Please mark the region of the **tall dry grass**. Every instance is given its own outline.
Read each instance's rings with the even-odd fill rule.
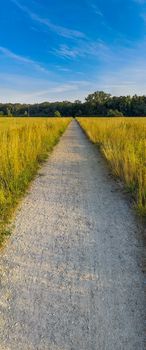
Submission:
[[[22,118],[0,118],[0,244],[1,244],[7,231],[4,231],[5,223],[9,218],[19,199],[26,189],[33,176],[35,175],[39,165],[47,156],[57,142],[62,133],[64,132],[70,120],[65,118]]]
[[[116,176],[120,177],[125,183],[127,188],[131,191],[134,198],[136,206],[141,214],[146,215],[146,118],[78,118],[79,122],[91,140],[98,145],[103,153],[110,164],[113,172]]]

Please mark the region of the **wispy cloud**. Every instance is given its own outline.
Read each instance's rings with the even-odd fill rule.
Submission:
[[[72,70],[68,68],[57,65],[56,65],[55,69],[56,67],[58,71],[69,73],[73,71]]]
[[[79,56],[83,55],[83,52],[81,52],[81,49],[77,48],[71,48],[67,45],[63,45],[65,44],[61,45],[59,45],[61,46],[57,49],[52,50],[51,52],[60,57],[68,59],[73,59]]]
[[[14,0],[10,0],[16,7],[17,16],[22,17],[21,20],[28,18],[31,29],[42,33],[51,31],[58,36],[58,43],[54,40],[49,52],[57,57],[53,57],[48,53],[48,57],[45,57],[44,62],[37,62],[37,56],[33,59],[27,57],[27,51],[24,51],[24,56],[16,49],[16,53],[5,47],[0,46],[0,55],[10,58],[2,61],[2,66],[6,72],[11,70],[15,71],[16,64],[9,62],[10,59],[22,65],[24,76],[13,76],[6,78],[6,73],[2,78],[0,74],[0,92],[1,100],[24,102],[41,102],[45,100],[51,101],[68,99],[72,100],[79,97],[81,99],[89,93],[99,89],[108,91],[115,95],[136,93],[141,94],[146,92],[146,80],[145,76],[146,66],[146,43],[143,39],[141,43],[136,40],[127,41],[125,37],[125,28],[123,35],[117,31],[118,26],[109,27],[109,22],[107,13],[102,12],[102,7],[97,6],[98,1],[94,0],[84,0],[88,13],[90,10],[90,16],[96,21],[97,27],[97,32],[95,32],[95,23],[93,23],[93,34],[91,26],[81,30],[89,30],[90,38],[82,32],[54,24],[55,20],[51,21],[49,15],[44,16],[40,14],[40,11],[34,10],[36,8],[34,1]],[[130,0],[134,8],[134,1],[138,3],[136,7],[138,16],[143,13],[142,17],[146,22],[145,8],[146,0]],[[51,73],[45,69],[46,61],[50,63]],[[28,74],[32,70],[40,71],[40,74]],[[105,42],[99,39],[98,33],[101,33],[101,37],[105,38]],[[46,72],[50,74],[52,79],[48,79]],[[81,78],[86,81],[74,81]],[[24,46],[24,50],[27,50],[28,45]],[[84,22],[80,24],[84,27]],[[71,39],[66,41],[64,38]],[[28,7],[24,4],[28,3]],[[32,39],[30,35],[30,43]],[[39,42],[36,42],[37,47]],[[39,38],[41,41],[41,34]]]
[[[136,94],[141,95],[145,95],[146,89],[146,80],[145,76],[146,66],[145,62],[139,62],[139,64],[130,64],[122,68],[117,71],[113,70],[105,72],[99,77],[97,84],[101,89],[109,92],[113,95],[119,96],[120,95],[132,95]]]
[[[97,6],[97,3],[96,5],[94,0],[86,0],[86,3],[87,5],[93,13],[99,16],[104,17],[104,15],[99,6]]]
[[[93,3],[90,4],[92,5],[90,5],[94,13],[99,16],[103,17],[104,16],[102,12],[99,8],[100,7],[96,7],[98,6]]]
[[[135,0],[133,1],[139,4],[146,4],[146,0]]]
[[[94,71],[94,76],[86,74],[85,80],[81,79],[81,80],[64,79],[64,81],[50,81],[46,78],[42,79],[35,78],[27,76],[22,76],[11,74],[0,73],[0,94],[2,102],[10,102],[33,103],[47,101],[51,101],[74,100],[79,98],[82,100],[90,93],[97,90],[104,90],[111,93],[113,95],[132,95],[136,93],[140,95],[145,94],[146,88],[146,76],[145,78],[146,65],[145,60],[136,60],[127,61],[123,67],[111,67],[111,65],[105,67],[99,71]]]
[[[57,25],[53,23],[47,18],[42,17],[37,14],[29,9],[28,7],[24,6],[17,0],[11,0],[18,8],[24,12],[34,21],[40,24],[45,26],[50,30],[54,32],[58,35],[62,37],[73,39],[80,38],[85,38],[85,34],[82,32],[77,30],[66,28],[67,27]]]
[[[109,47],[103,41],[99,40],[96,42],[87,42],[79,41],[78,45],[74,46],[75,47],[71,46],[65,45],[64,44],[59,46],[60,47],[51,51],[51,52],[58,56],[63,58],[66,59],[70,59],[83,58],[87,56],[94,56],[98,58],[98,60],[102,60],[106,61],[110,59],[112,54],[112,53]]]
[[[7,48],[0,46],[0,53],[1,53],[7,57],[13,60],[24,64],[28,64],[33,66],[33,68],[41,72],[47,73],[51,73],[46,69],[42,66],[42,65],[35,61],[26,57],[19,55],[13,52]]]
[[[145,23],[146,21],[146,13],[141,13],[141,18],[142,18]]]
[[[58,81],[50,82],[46,79],[38,79],[27,76],[24,76],[12,74],[0,74],[0,80],[2,84],[0,86],[0,94],[2,102],[11,102],[30,103],[34,103],[46,101],[57,101],[55,100],[61,101],[66,99],[71,100],[77,99],[79,94],[83,97],[86,96],[86,92],[91,88],[91,82],[84,80],[71,80],[68,82],[60,82]]]

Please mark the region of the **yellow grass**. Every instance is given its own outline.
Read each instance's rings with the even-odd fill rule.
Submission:
[[[122,179],[126,183],[126,187],[131,191],[135,200],[136,205],[141,214],[146,215],[146,118],[78,118],[79,122],[91,140],[98,145],[103,153],[110,164],[114,174]]]
[[[0,245],[2,242],[7,232],[4,229],[6,221],[9,219],[11,214],[19,199],[26,189],[33,176],[35,175],[39,165],[47,156],[57,142],[59,138],[64,131],[71,119],[63,118],[0,118]]]

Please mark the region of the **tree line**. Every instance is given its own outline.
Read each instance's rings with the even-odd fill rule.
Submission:
[[[58,102],[45,102],[36,104],[4,103],[6,104],[0,103],[0,116],[5,115],[9,116],[13,115],[18,116],[59,116],[97,116],[146,116],[146,96],[139,96],[135,95],[131,97],[132,96],[121,96],[119,97],[111,95],[102,91],[97,91],[92,94],[90,94],[85,98],[85,102],[81,102],[79,99],[73,102],[68,101]]]

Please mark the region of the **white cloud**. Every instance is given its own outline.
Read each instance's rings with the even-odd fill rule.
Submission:
[[[26,57],[19,55],[18,55],[11,51],[7,48],[0,46],[0,53],[1,53],[7,57],[15,61],[25,64],[31,64],[33,67],[35,69],[42,72],[43,73],[51,73],[46,69],[42,66],[42,65],[35,61]]]
[[[142,13],[141,16],[141,17],[144,21],[145,23],[146,21],[146,13]]]
[[[135,0],[133,1],[139,4],[146,4],[146,0]]]
[[[84,42],[80,40],[77,45],[73,47],[74,46],[71,47],[67,45],[60,45],[58,49],[54,49],[50,52],[60,57],[67,59],[75,59],[79,57],[83,58],[91,56],[95,56],[99,60],[106,61],[110,62],[109,61],[113,56],[113,54],[111,50],[103,41],[99,40],[96,42],[87,42],[89,41]]]
[[[65,45],[59,45],[61,46],[57,49],[52,50],[51,52],[60,57],[66,58],[69,59],[73,59],[81,55],[81,50],[77,48],[70,48],[69,46]]]
[[[54,67],[58,69],[56,70],[63,72],[70,73],[73,71],[71,69],[57,65],[57,66]]]
[[[79,95],[83,99],[86,93],[91,86],[91,82],[86,81],[82,80],[71,80],[68,82],[60,82],[58,81],[50,82],[46,79],[40,79],[30,78],[29,76],[11,75],[2,73],[4,74],[0,74],[0,90],[1,102],[6,103],[6,102],[19,103],[37,103],[45,101],[53,101],[72,100],[77,99]]]
[[[79,38],[85,38],[85,34],[83,32],[57,25],[51,22],[48,18],[44,18],[38,15],[25,6],[21,5],[21,3],[17,0],[11,0],[15,5],[29,16],[33,21],[37,22],[42,25],[46,26],[50,30],[54,32],[58,35],[62,37],[74,39]]]
[[[38,103],[45,101],[57,101],[81,99],[82,100],[90,93],[97,90],[103,90],[109,92],[113,95],[131,95],[136,94],[141,95],[146,94],[146,78],[145,74],[146,68],[146,63],[143,61],[138,61],[130,64],[130,62],[122,68],[116,69],[109,67],[94,74],[94,80],[92,76],[86,80],[70,80],[66,78],[64,82],[58,81],[48,81],[48,79],[41,79],[31,78],[28,76],[24,76],[4,74],[0,74],[0,94],[2,102],[36,103]]]
[[[100,9],[98,9],[100,8],[96,6],[98,5],[92,4],[91,3],[91,7],[95,14],[99,16],[104,17],[104,16]]]
[[[141,95],[146,95],[146,74],[145,76],[146,68],[146,62],[141,60],[137,60],[139,61],[131,62],[127,63],[126,65],[118,69],[112,70],[110,72],[110,69],[105,72],[99,76],[97,83],[97,90],[100,86],[101,89],[111,93],[113,95],[119,96],[120,95],[132,95],[136,94]]]
[[[108,47],[103,48],[101,45],[102,55],[106,57],[106,62],[101,66],[100,71],[98,67],[91,72],[84,73],[85,80],[79,80],[79,75],[77,71],[70,73],[70,78],[63,74],[57,78],[53,75],[49,82],[45,74],[43,79],[36,78],[32,78],[26,75],[22,76],[11,74],[0,74],[0,94],[2,102],[9,102],[34,103],[46,101],[53,101],[70,100],[72,101],[78,98],[82,100],[90,93],[97,90],[103,90],[109,92],[114,95],[141,94],[146,94],[146,59],[145,61],[146,51],[144,55],[145,42],[143,42],[134,48],[119,48],[116,52],[110,51],[111,56],[109,60],[106,51],[109,52]],[[9,57],[21,63],[30,64],[35,64],[37,63],[25,57],[17,55],[14,53],[0,46],[1,53],[5,54]],[[57,70],[65,69],[68,73],[68,68],[64,68],[60,66],[56,66]],[[96,52],[98,59],[99,52]],[[139,52],[138,59],[136,53]],[[71,76],[74,77],[72,81]]]
[[[1,101],[6,102],[28,102],[28,103],[48,101],[82,99],[90,93],[96,90],[104,90],[114,95],[141,94],[146,94],[146,41],[140,43],[124,42],[123,46],[117,45],[115,51],[115,44],[109,46],[101,40],[94,42],[84,39],[84,36],[79,37],[76,31],[71,31],[65,28],[61,27],[60,34],[58,33],[60,27],[50,24],[47,19],[42,19],[32,12],[28,15],[34,20],[57,32],[58,35],[78,38],[73,45],[60,45],[57,49],[52,49],[52,53],[63,59],[72,61],[79,58],[83,62],[88,64],[88,68],[87,73],[84,68],[80,73],[78,70],[82,70],[82,63],[79,67],[76,63],[76,71],[73,64],[68,66],[72,68],[72,72],[67,66],[62,67],[62,61],[60,61],[56,67],[56,75],[52,73],[52,78],[49,83],[43,74],[44,79],[33,79],[28,76],[5,75],[0,74],[0,93]],[[21,64],[26,65],[31,65],[33,69],[46,73],[51,73],[44,68],[40,63],[26,57],[17,54],[11,51],[7,48],[0,46],[0,53]],[[89,72],[89,56],[94,57],[94,64]],[[11,0],[25,12],[28,14],[28,9],[19,5],[17,0]],[[79,74],[85,76],[88,81],[76,81]],[[70,72],[70,74],[61,74],[61,72]],[[71,76],[73,77],[74,81],[71,80]]]
[[[86,2],[87,6],[91,9],[89,10],[93,10],[91,11],[95,13],[94,14],[98,15],[96,16],[104,17],[104,15],[100,8],[99,9],[99,5],[98,7],[96,3],[95,5],[95,2],[91,0],[86,0]]]

